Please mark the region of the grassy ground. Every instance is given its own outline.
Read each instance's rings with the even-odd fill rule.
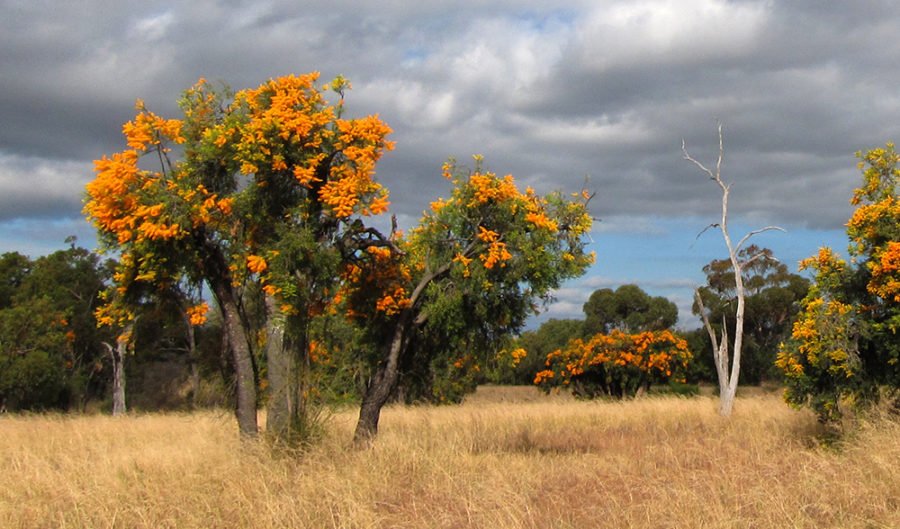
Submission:
[[[349,445],[354,413],[338,413],[332,420],[325,441],[301,458],[274,455],[262,446],[240,446],[234,421],[228,413],[140,415],[114,419],[106,416],[0,416],[0,523],[6,528],[286,528],[290,527],[527,528],[646,527],[738,528],[757,527],[900,527],[900,423],[883,420],[865,423],[838,448],[821,446],[813,416],[786,408],[777,395],[759,394],[739,398],[732,420],[719,418],[712,398],[650,398],[622,403],[578,402],[562,397],[541,397],[529,388],[509,389],[487,388],[460,407],[395,407],[384,412],[380,436],[373,448],[359,452]]]

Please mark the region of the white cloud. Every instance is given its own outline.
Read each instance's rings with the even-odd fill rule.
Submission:
[[[92,175],[90,166],[77,161],[67,160],[52,160],[4,153],[0,153],[0,220],[23,216],[55,217],[76,214],[80,211],[81,197],[85,185]]]
[[[674,62],[680,64],[726,59],[733,60],[750,54],[767,19],[767,3],[738,3],[719,0],[647,0],[641,1],[605,3],[590,13],[578,27],[577,35],[582,60],[588,67],[603,70],[619,67],[633,68]]]
[[[139,19],[133,23],[131,31],[130,37],[136,39],[140,39],[151,44],[164,38],[175,20],[174,12],[170,11],[166,11],[161,13],[149,16]]]

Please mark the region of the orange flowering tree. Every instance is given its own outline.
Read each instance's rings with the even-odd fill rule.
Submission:
[[[822,248],[817,255],[801,262],[801,268],[814,271],[814,284],[803,302],[790,339],[781,347],[776,364],[784,373],[787,385],[786,400],[796,406],[810,405],[823,422],[840,419],[842,401],[848,396],[858,403],[871,401],[879,395],[878,386],[900,389],[900,201],[898,185],[900,155],[891,143],[858,155],[863,176],[863,185],[855,191],[850,203],[858,207],[847,224],[852,262],[847,263],[828,248]]]
[[[340,296],[345,299],[349,316],[365,323],[366,340],[374,346],[365,360],[372,370],[363,398],[356,434],[357,441],[364,441],[376,434],[381,409],[399,385],[421,397],[439,401],[462,389],[448,382],[448,378],[471,377],[510,333],[517,330],[563,280],[582,274],[595,257],[584,249],[592,221],[586,207],[590,197],[586,192],[567,197],[555,192],[542,197],[530,189],[520,190],[511,175],[503,176],[484,170],[479,155],[473,171],[462,170],[451,161],[444,165],[443,174],[452,184],[451,197],[434,201],[417,226],[405,237],[395,231],[390,251],[385,247],[367,247],[345,271],[346,284]]]
[[[536,374],[534,383],[547,391],[553,388],[570,388],[575,396],[586,398],[604,396],[620,398],[635,395],[653,383],[667,382],[671,377],[683,380],[683,374],[692,358],[686,342],[668,330],[652,331],[631,334],[615,329],[607,334],[598,334],[588,339],[573,339],[563,348],[548,354],[545,369]]]
[[[355,253],[361,239],[379,245],[377,233],[364,228],[358,218],[383,212],[387,207],[387,191],[374,180],[375,163],[392,144],[385,139],[391,130],[376,116],[348,120],[343,117],[343,94],[350,84],[340,77],[324,87],[317,86],[318,73],[278,78],[233,94],[202,80],[185,92],[180,102],[183,117],[170,120],[154,114],[139,101],[135,118],[123,126],[127,149],[96,160],[96,177],[87,187],[86,214],[96,227],[106,247],[120,252],[121,258],[107,306],[99,311],[102,322],[125,329],[132,317],[131,305],[140,297],[183,284],[206,284],[223,316],[223,324],[234,365],[237,397],[236,412],[241,434],[251,436],[257,433],[257,355],[265,348],[270,392],[268,425],[277,438],[287,438],[301,420],[303,397],[300,379],[310,351],[307,329],[310,321],[328,303],[343,255]],[[265,339],[259,339],[245,310],[248,294],[254,292],[263,296]],[[196,324],[203,320],[205,306],[187,307],[187,318]],[[326,88],[335,91],[340,99],[332,105],[325,97]]]

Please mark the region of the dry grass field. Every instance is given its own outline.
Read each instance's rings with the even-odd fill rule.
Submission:
[[[649,528],[900,527],[900,423],[883,419],[864,423],[837,448],[820,444],[812,415],[791,410],[774,394],[739,397],[733,419],[720,419],[713,398],[656,397],[624,402],[578,402],[560,397],[541,397],[530,389],[487,388],[460,407],[398,407],[386,409],[378,442],[370,450],[354,450],[349,443],[354,417],[351,411],[334,415],[323,443],[299,457],[274,454],[262,445],[240,446],[234,421],[228,413],[152,414],[113,418],[106,416],[0,416],[0,526],[7,528],[467,528],[540,528],[645,527]]]

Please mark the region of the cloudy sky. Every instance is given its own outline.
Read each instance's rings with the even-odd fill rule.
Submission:
[[[196,0],[189,2],[134,0],[0,0],[0,250],[37,255],[62,248],[68,234],[93,247],[93,232],[81,216],[84,184],[92,178],[92,159],[124,148],[120,131],[139,97],[155,112],[175,117],[178,94],[202,76],[241,89],[287,73],[321,72],[323,81],[342,73],[354,83],[347,102],[351,115],[379,114],[393,129],[397,147],[379,165],[378,177],[391,189],[392,209],[406,226],[413,223],[430,201],[448,190],[438,171],[445,158],[484,154],[489,168],[541,190],[595,190],[592,213],[600,219],[591,236],[599,260],[586,277],[565,285],[545,317],[579,317],[582,304],[593,289],[634,283],[680,304],[683,326],[694,326],[689,307],[692,288],[703,281],[702,265],[726,254],[719,235],[711,229],[698,239],[696,235],[719,216],[720,195],[714,184],[681,157],[682,138],[696,158],[712,166],[717,152],[716,121],[724,123],[726,181],[732,182],[731,219],[734,236],[763,225],[780,224],[788,233],[767,233],[754,240],[791,266],[825,244],[844,250],[843,224],[851,211],[847,199],[859,179],[853,152],[896,139],[900,120],[900,49],[896,36],[900,16],[893,1],[854,2],[721,0],[462,1],[449,3],[401,0],[377,2]]]

